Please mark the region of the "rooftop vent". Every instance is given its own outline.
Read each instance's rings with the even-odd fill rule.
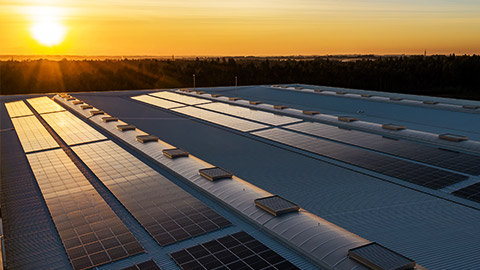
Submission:
[[[301,90],[305,88],[303,87],[294,87],[294,89],[299,90]]]
[[[237,97],[229,97],[228,100],[232,101],[241,100],[241,98]]]
[[[282,110],[285,109],[290,108],[288,106],[280,105],[273,105],[273,108],[276,109]]]
[[[372,269],[377,270],[397,270],[412,269],[416,266],[416,262],[404,256],[381,245],[375,242],[348,250],[348,256],[366,266]]]
[[[118,118],[114,117],[110,117],[112,116],[108,117],[103,117],[102,120],[104,122],[114,122],[118,121]]]
[[[475,110],[479,108],[479,106],[471,105],[463,105],[462,108],[466,109],[470,109]]]
[[[78,101],[74,101],[73,104],[73,105],[77,105],[85,103],[83,101],[77,100]]]
[[[455,142],[459,142],[468,140],[468,137],[462,136],[463,135],[458,135],[446,133],[447,134],[443,134],[439,135],[439,139],[451,141]]]
[[[174,148],[172,149],[166,149],[162,150],[163,155],[171,159],[174,159],[180,157],[188,157],[189,155],[190,154],[186,151],[182,149],[178,148]]]
[[[303,110],[302,113],[308,115],[316,115],[321,113],[317,111],[316,111]]]
[[[407,128],[404,126],[392,124],[383,124],[382,127],[384,129],[396,131],[403,130]]]
[[[255,105],[261,104],[264,102],[260,101],[249,101],[250,104]]]
[[[299,211],[300,207],[294,203],[281,197],[277,195],[256,199],[254,201],[256,206],[271,214],[271,215],[278,216],[286,213]]]
[[[272,87],[280,87],[280,85],[272,85]]]
[[[58,97],[59,96],[63,98],[69,95],[66,93],[58,93]]]
[[[105,114],[105,112],[101,110],[93,110],[89,112],[91,116],[100,115],[101,115]]]
[[[136,136],[137,141],[142,142],[140,143],[156,142],[158,141],[158,137],[151,135],[138,135],[140,136]]]
[[[282,88],[288,88],[288,86],[279,86]]]
[[[76,100],[76,98],[74,97],[67,97],[66,99],[67,101]]]
[[[395,97],[390,97],[389,99],[393,101],[399,101],[403,100],[403,98]]]
[[[223,95],[219,94],[211,94],[211,96],[217,98],[217,97],[221,97]]]
[[[122,131],[134,130],[137,128],[133,125],[125,124],[127,125],[117,125],[117,127],[116,128],[121,131],[124,132]]]
[[[361,97],[369,98],[373,96],[374,95],[368,94],[361,94]]]
[[[432,105],[438,104],[440,102],[434,101],[423,101],[423,104]]]
[[[93,109],[93,106],[89,105],[81,105],[80,108],[84,110],[87,109]]]
[[[207,93],[204,91],[196,91],[197,94],[201,95]]]
[[[324,90],[322,89],[314,89],[314,92],[324,92]]]
[[[232,178],[233,174],[219,167],[212,167],[214,168],[210,168],[200,169],[199,171],[200,175],[209,180],[212,181],[220,180],[221,179]]]
[[[358,121],[358,118],[354,117],[346,116],[339,116],[338,119],[339,121],[350,122]]]
[[[335,93],[338,95],[345,95],[346,93],[347,92],[343,92],[339,91]]]

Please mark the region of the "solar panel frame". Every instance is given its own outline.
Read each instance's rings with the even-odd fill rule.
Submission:
[[[295,270],[299,268],[245,232],[240,232],[229,235],[175,252],[171,253],[170,256],[180,268],[185,270],[198,269],[288,269]]]
[[[138,96],[135,96],[130,98],[141,102],[142,102],[162,108],[167,109],[168,109],[185,106],[185,105],[180,103],[155,97],[153,97],[149,95],[142,95]]]
[[[91,142],[108,139],[106,137],[89,125],[81,120],[77,117],[68,111],[60,112],[46,114],[40,115],[56,133],[64,140],[67,145],[73,145],[81,143]]]
[[[330,158],[393,177],[415,184],[434,189],[439,189],[462,181],[469,178],[463,175],[442,170],[380,154],[362,149],[336,143],[289,131],[275,128],[264,130],[250,133],[251,134],[285,144],[299,149]]]
[[[480,203],[480,182],[473,184],[458,190],[457,190],[451,193],[454,195],[460,197],[476,202]]]
[[[239,106],[222,103],[214,102],[206,104],[198,105],[196,106],[198,107],[230,115],[232,116],[244,118],[248,120],[251,120],[270,125],[278,126],[303,121],[300,119],[286,116],[278,115],[273,113],[257,110]]]
[[[72,149],[89,168],[137,220],[158,243],[163,246],[171,244],[232,225],[229,221],[138,159],[112,141],[103,141],[95,143],[73,146]]]
[[[27,99],[27,102],[40,114],[50,113],[55,112],[65,111],[65,109],[51,99],[45,96],[41,97]]]
[[[22,100],[18,101],[10,102],[5,103],[5,106],[10,117],[11,118],[34,115],[32,111],[28,107]]]
[[[184,107],[172,109],[172,111],[190,116],[206,121],[244,132],[260,129],[268,127],[269,126],[247,120],[210,111],[204,109],[193,107]]]
[[[163,92],[150,93],[149,95],[164,99],[170,100],[176,102],[189,105],[197,105],[199,104],[211,102],[210,100],[191,96],[184,95],[172,92],[166,91],[161,91]]]
[[[26,154],[31,167],[63,244],[74,269],[85,269],[100,265],[140,253],[144,252],[143,248],[119,218],[103,199],[62,149]]]
[[[37,118],[38,117],[31,115],[33,116],[28,116],[13,118],[11,120],[16,131],[18,137],[23,148],[26,153],[36,151],[50,149],[59,147],[59,145],[47,130]]]

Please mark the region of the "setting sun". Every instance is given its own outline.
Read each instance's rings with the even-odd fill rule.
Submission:
[[[57,22],[38,22],[33,25],[30,30],[33,38],[43,45],[48,46],[52,46],[60,44],[63,40],[65,35],[65,27]]]

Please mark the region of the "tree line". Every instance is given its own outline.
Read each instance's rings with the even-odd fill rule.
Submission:
[[[384,57],[354,61],[340,61],[336,59],[320,58],[309,60],[250,59],[244,60],[237,58],[216,58],[184,60],[133,59],[111,60],[68,60],[54,61],[50,60],[0,61],[0,94],[15,94],[61,92],[120,90],[193,87],[193,74],[195,74],[197,87],[229,86],[234,85],[234,77],[237,76],[239,85],[298,83],[402,93],[472,99],[480,100],[480,56],[476,55],[471,56],[440,55],[436,56],[418,56]]]

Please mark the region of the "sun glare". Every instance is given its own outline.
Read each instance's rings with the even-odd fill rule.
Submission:
[[[64,40],[66,32],[66,27],[62,24],[61,19],[63,14],[61,9],[56,7],[33,7],[29,9],[29,15],[32,20],[32,25],[30,29],[31,35],[36,41],[42,45],[49,47],[55,46],[60,44]]]
[[[49,47],[60,44],[63,40],[65,36],[65,27],[57,22],[36,22],[31,28],[32,37],[36,40],[41,44]]]

